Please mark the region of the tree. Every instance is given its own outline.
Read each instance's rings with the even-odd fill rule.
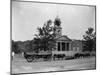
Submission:
[[[20,44],[19,45],[19,50],[22,52],[28,52],[32,51],[32,47],[31,40],[26,40],[28,41],[25,41]]]
[[[19,53],[18,47],[18,43],[12,40],[12,52],[17,53]]]
[[[34,49],[37,53],[38,52],[41,50],[47,51],[55,49],[55,45],[56,41],[55,38],[54,27],[52,26],[52,22],[53,21],[49,20],[42,26],[44,27],[39,27],[37,28],[38,32],[38,34],[35,34],[34,43]]]
[[[15,50],[14,41],[12,39],[12,52],[16,51]]]
[[[95,33],[93,28],[89,27],[91,28],[87,28],[89,29],[85,32],[85,35],[83,35],[83,40],[84,38],[83,42],[84,40],[83,45],[83,51],[92,51],[96,49],[95,46],[96,48],[96,35],[95,34],[97,33]]]

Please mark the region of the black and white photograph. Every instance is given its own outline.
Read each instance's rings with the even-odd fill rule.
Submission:
[[[94,5],[90,5],[72,4],[62,3],[44,2],[28,1],[12,0],[11,3],[11,74],[28,74],[33,73],[31,74],[38,73],[50,72],[69,71],[74,71],[91,70],[95,70],[96,68],[96,6]]]

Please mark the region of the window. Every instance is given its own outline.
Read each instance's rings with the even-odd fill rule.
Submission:
[[[67,43],[67,51],[69,51],[69,43]]]
[[[62,42],[62,51],[65,51],[65,44],[66,43]]]
[[[60,42],[58,42],[58,51],[60,51]]]

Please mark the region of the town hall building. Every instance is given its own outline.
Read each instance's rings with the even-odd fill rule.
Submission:
[[[55,39],[56,37],[56,50],[52,51],[52,54],[65,54],[66,56],[70,56],[80,51],[82,51],[82,41],[80,40],[74,40],[70,39],[67,35],[62,35],[62,30],[60,18],[57,16],[55,19],[54,24],[55,31],[54,29],[54,31],[56,35]]]

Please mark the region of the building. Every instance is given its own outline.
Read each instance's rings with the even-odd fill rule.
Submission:
[[[62,30],[60,18],[57,16],[54,22],[55,31],[54,31],[56,35],[55,39],[56,37],[56,50],[52,51],[52,54],[65,54],[66,56],[70,56],[80,51],[82,51],[82,41],[80,40],[74,40],[70,39],[67,35],[62,35]]]

